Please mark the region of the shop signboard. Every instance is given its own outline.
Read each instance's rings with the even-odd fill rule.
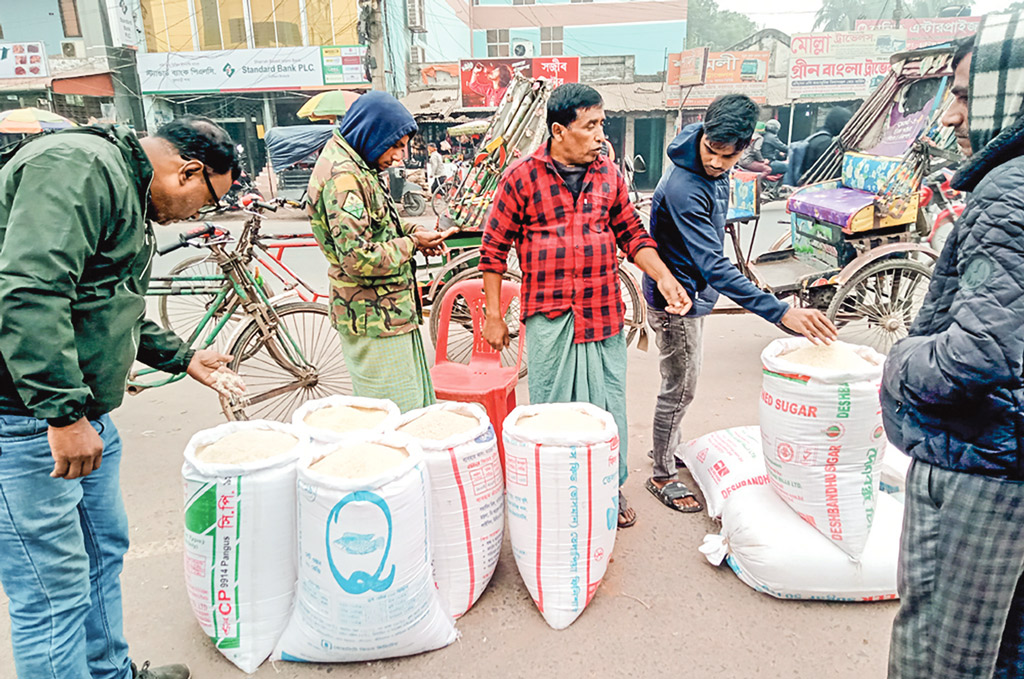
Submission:
[[[363,64],[366,46],[343,46],[305,47],[139,54],[137,58],[142,91],[146,94],[164,94],[210,92],[270,91],[309,89],[324,89],[346,85],[369,85]]]
[[[859,98],[866,97],[884,78],[890,70],[890,56],[907,48],[907,32],[903,29],[887,28],[873,31],[854,31],[795,34],[791,41],[791,53],[788,83],[788,94],[791,99],[816,99]]]
[[[706,108],[719,96],[732,93],[746,94],[759,104],[765,104],[767,100],[767,85],[768,69],[771,53],[767,51],[730,51],[728,52],[709,52],[706,61],[704,83],[694,87],[683,87],[676,89],[672,94],[679,92],[679,97],[670,96],[665,103],[670,107],[695,108]]]
[[[898,27],[907,31],[907,49],[916,49],[932,45],[950,42],[974,35],[979,28],[981,17],[974,16],[970,17],[912,18],[900,20]],[[893,20],[858,20],[855,25],[857,31],[872,31],[896,28],[898,23]]]
[[[44,46],[42,42],[0,42],[0,79],[23,78],[35,78],[46,77],[50,75]]]

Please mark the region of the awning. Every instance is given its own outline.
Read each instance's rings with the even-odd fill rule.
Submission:
[[[114,97],[114,89],[110,73],[99,73],[88,75],[65,77],[57,76],[53,78],[52,85],[53,92],[59,94],[105,97]]]

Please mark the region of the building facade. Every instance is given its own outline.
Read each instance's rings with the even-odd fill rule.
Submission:
[[[438,0],[407,0],[411,26],[419,26],[422,31],[414,33],[412,40],[414,59],[418,56],[422,63],[444,62],[467,58],[553,56],[576,56],[585,57],[629,55],[634,57],[637,75],[653,75],[666,70],[666,55],[685,48],[687,0]]]

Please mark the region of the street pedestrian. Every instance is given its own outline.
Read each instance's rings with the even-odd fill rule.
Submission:
[[[793,307],[758,288],[725,256],[724,243],[730,188],[730,172],[752,140],[759,108],[748,96],[733,94],[717,98],[708,109],[704,121],[686,126],[670,144],[667,153],[672,164],[656,188],[652,201],[651,233],[666,264],[693,301],[693,308],[683,317],[670,312],[671,301],[662,296],[662,284],[645,275],[643,284],[649,322],[655,333],[660,357],[661,387],[654,414],[653,437],[653,474],[645,485],[664,505],[681,512],[700,512],[703,508],[689,489],[678,480],[672,444],[679,439],[679,425],[693,399],[701,367],[704,319],[713,309],[721,293],[771,323],[780,324],[815,341],[829,342],[837,337],[835,328],[820,311]]]
[[[670,313],[683,314],[690,308],[689,298],[662,261],[629,198],[626,184],[609,158],[601,154],[605,116],[602,97],[593,87],[572,83],[555,88],[546,107],[550,141],[529,156],[512,164],[500,181],[484,231],[479,268],[483,272],[487,314],[483,336],[496,351],[510,344],[508,327],[499,311],[500,287],[510,246],[516,246],[522,271],[521,308],[525,326],[531,404],[586,401],[612,413],[620,436],[619,485],[625,482],[628,471],[628,436],[626,412],[626,341],[622,332],[624,311],[618,281],[617,249],[621,250],[656,283]],[[619,491],[619,527],[632,526],[637,516]]]
[[[913,458],[908,475],[897,584],[901,604],[893,625],[888,674],[891,679],[1024,678],[1024,409],[1024,332],[1024,137],[1024,16],[1017,14],[984,16],[975,39],[962,45],[954,57],[953,103],[941,122],[954,129],[961,150],[968,158],[951,181],[954,189],[971,193],[935,267],[929,291],[909,337],[896,344],[886,360],[881,393],[883,419],[890,442]]]
[[[355,396],[392,399],[403,412],[436,402],[420,330],[422,315],[412,260],[418,250],[432,256],[444,252],[444,239],[456,230],[442,232],[402,223],[389,192],[381,185],[380,173],[399,163],[417,126],[411,114],[390,94],[372,90],[356,100],[318,158],[309,183],[308,192],[312,230],[329,264],[331,318],[340,336],[345,364],[350,374]]]
[[[155,241],[151,220],[163,225],[190,217],[205,206],[215,206],[240,173],[233,143],[223,130],[205,118],[188,117],[175,120],[140,141],[130,129],[118,126],[88,127],[51,134],[25,142],[0,168],[0,579],[8,596],[16,674],[24,679],[185,679],[191,675],[185,664],[153,668],[132,662],[124,635],[120,575],[130,536],[118,478],[122,444],[110,414],[122,402],[127,376],[134,360],[170,373],[186,373],[213,388],[213,373],[231,359],[213,350],[192,351],[179,339],[144,319],[146,291]]]
[[[437,145],[432,142],[428,144],[428,179],[431,195],[438,190],[446,178],[445,174],[444,159],[438,150]]]

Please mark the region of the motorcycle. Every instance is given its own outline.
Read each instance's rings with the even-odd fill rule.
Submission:
[[[952,188],[950,184],[954,173],[951,169],[944,168],[925,178],[921,190],[920,207],[929,229],[924,239],[935,250],[941,253],[957,219],[964,211],[965,201],[962,193]]]
[[[388,183],[392,199],[404,209],[407,216],[414,217],[424,214],[427,207],[427,192],[419,185],[406,179],[406,168],[402,166],[388,168]]]

